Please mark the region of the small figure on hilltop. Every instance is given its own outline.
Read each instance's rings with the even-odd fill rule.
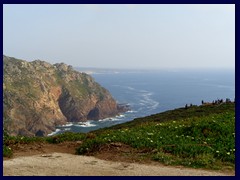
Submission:
[[[223,101],[225,100],[221,99],[213,100],[212,103],[208,102],[204,102],[203,100],[201,101],[202,105],[218,105],[223,103],[232,103],[232,101],[228,98],[227,97],[225,102]],[[234,104],[235,102],[235,98],[233,102]]]

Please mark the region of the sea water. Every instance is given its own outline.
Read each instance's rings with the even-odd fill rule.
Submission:
[[[233,101],[235,97],[235,71],[223,69],[219,70],[185,70],[113,70],[92,72],[91,75],[95,80],[109,91],[117,102],[127,104],[130,106],[131,110],[117,116],[99,120],[99,121],[90,120],[86,122],[73,123],[69,123],[63,126],[58,126],[55,132],[51,133],[50,135],[62,133],[66,131],[77,132],[87,132],[101,128],[106,127],[133,120],[135,118],[146,116],[177,108],[183,107],[187,104],[200,105],[202,100],[206,102],[212,102],[213,100],[230,98]]]

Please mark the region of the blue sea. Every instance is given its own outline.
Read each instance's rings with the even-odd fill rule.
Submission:
[[[90,120],[82,123],[69,123],[64,126],[58,126],[55,132],[54,132],[49,135],[58,134],[66,131],[77,132],[87,132],[101,128],[110,126],[133,120],[135,118],[142,117],[158,113],[177,108],[183,107],[187,104],[200,105],[202,100],[206,102],[212,102],[213,100],[230,98],[233,102],[235,98],[235,70],[211,70],[213,69],[205,70],[95,70],[87,70],[83,70],[92,74],[89,74],[100,84],[107,89],[108,89],[116,101],[121,104],[128,104],[132,109],[118,116],[104,119],[97,121]]]

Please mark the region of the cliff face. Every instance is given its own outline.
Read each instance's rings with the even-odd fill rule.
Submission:
[[[11,57],[3,56],[4,72],[3,86],[4,116],[4,127],[11,135],[40,136],[44,136],[55,130],[55,126],[63,124],[67,122],[74,122],[85,121],[89,119],[97,120],[103,118],[115,116],[120,110],[115,101],[107,90],[94,81],[92,77],[86,74],[75,71],[72,67],[62,63],[52,65],[46,62],[38,60],[30,62],[13,58]]]

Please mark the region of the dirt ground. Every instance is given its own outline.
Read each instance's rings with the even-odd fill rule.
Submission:
[[[129,147],[121,144],[112,144],[111,146],[105,147],[97,154],[91,154],[95,156],[83,156],[75,155],[75,148],[78,147],[81,142],[67,142],[59,144],[35,143],[26,145],[22,144],[13,145],[12,147],[14,154],[12,158],[4,158],[3,165],[3,175],[6,176],[235,176],[235,171],[212,171],[200,169],[194,169],[178,166],[179,167],[166,166],[156,162],[145,159],[134,158],[130,155],[137,153],[129,153],[133,150]]]

